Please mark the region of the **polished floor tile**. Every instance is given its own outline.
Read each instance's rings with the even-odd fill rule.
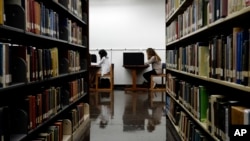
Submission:
[[[153,106],[150,106],[147,92],[127,93],[121,90],[116,90],[112,93],[91,93],[90,96],[91,118],[90,141],[106,141],[110,140],[129,141],[141,141],[139,140],[148,141],[166,141],[166,118],[163,112],[165,105],[161,100],[161,95],[156,94],[158,95],[154,98],[154,102]]]

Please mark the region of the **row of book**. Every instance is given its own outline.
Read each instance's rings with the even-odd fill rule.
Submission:
[[[245,0],[194,0],[190,6],[182,13],[178,15],[176,19],[166,28],[166,40],[168,43],[191,33],[207,25],[236,12],[241,10],[250,5],[250,2]]]
[[[167,54],[166,67],[174,69],[187,72],[198,75],[227,81],[243,85],[250,86],[250,54],[249,45],[250,47],[249,40],[250,30],[239,27],[234,27],[232,33],[228,35],[221,35],[215,36],[207,42],[199,42],[185,46],[186,47],[180,47],[174,50],[168,50]]]
[[[198,85],[184,81],[176,77],[174,77],[168,74],[167,82],[168,92],[171,96],[166,99],[166,102],[170,116],[176,124],[180,119],[181,121],[180,115],[180,111],[184,111],[184,117],[186,117],[185,113],[189,113],[187,117],[188,119],[195,120],[199,121],[201,125],[203,125],[206,130],[212,135],[223,141],[228,140],[232,137],[232,130],[236,127],[247,125],[250,126],[249,113],[250,109],[249,104],[242,100],[227,96],[223,93],[217,93],[205,86]],[[187,123],[182,123],[178,125],[182,129]],[[187,130],[192,127],[184,127],[186,131]],[[185,108],[185,111],[180,109]],[[182,108],[178,107],[180,104]]]
[[[34,0],[13,1],[1,0],[0,3],[0,7],[5,11],[0,11],[1,16],[0,17],[0,24],[6,24],[6,25],[14,27],[23,29],[28,32],[33,32],[31,33],[47,36],[54,38],[65,40],[71,43],[83,45],[83,42],[85,42],[83,38],[83,30],[81,26],[75,21],[71,20],[73,19],[66,18],[61,14],[59,14],[55,11],[49,8],[42,2]],[[19,11],[20,12],[18,16],[20,16],[18,18],[12,15],[16,14],[14,12],[18,9],[24,9]]]
[[[88,122],[89,118],[89,105],[86,103],[79,103],[81,104],[77,104],[75,108],[71,110],[68,114],[72,116],[64,116],[64,119],[60,119],[54,123],[55,124],[49,126],[45,131],[38,134],[32,141],[41,141],[45,140],[56,141],[63,141],[61,140],[68,141],[76,141],[81,139],[84,138],[84,130],[86,130],[86,128],[89,128]],[[73,112],[75,114],[70,114]],[[75,128],[75,129],[72,128],[76,127]]]
[[[184,71],[199,75],[209,77],[209,50],[208,43],[197,42],[196,44],[186,45],[188,46],[182,47],[177,48],[179,49],[171,50],[167,50],[167,61],[166,65],[168,68],[180,70],[180,71]]]
[[[37,48],[32,46],[27,46],[12,44],[4,43],[0,43],[0,81],[1,87],[5,87],[12,84],[23,82],[27,82],[43,80],[49,78],[58,76],[60,74],[81,71],[80,62],[80,55],[79,51],[69,50],[62,50],[59,52],[57,47],[50,48],[46,49]]]
[[[177,9],[181,6],[180,5],[186,0],[168,0],[165,4],[165,18],[168,19],[176,10]]]
[[[166,28],[166,32],[167,42],[170,42],[180,38],[208,24],[207,21],[207,11],[208,1],[202,0],[194,0],[190,6],[182,13],[178,15],[176,19]]]
[[[209,139],[209,138],[199,126],[195,125],[194,121],[184,112],[182,111],[180,111],[179,124],[178,122],[179,131],[180,135],[183,140],[200,141],[208,141]]]
[[[172,122],[172,124],[173,122],[176,126],[179,120],[180,108],[178,106],[170,96],[166,95],[166,112],[168,117]]]
[[[82,4],[82,0],[55,0],[56,2],[61,4],[71,12],[75,15],[82,19],[82,13],[83,9]]]
[[[168,75],[168,78],[166,79],[171,80],[167,82],[169,86],[170,85],[173,85],[168,89],[170,90],[174,93],[176,94],[172,95],[177,99],[178,99],[181,104],[189,111],[193,114],[193,116],[199,120],[201,122],[206,122],[207,117],[208,101],[209,94],[207,89],[205,86],[199,85],[194,85],[185,81],[179,79]]]
[[[85,92],[85,87],[84,77],[76,80],[65,83],[63,86],[52,87],[43,89],[41,92],[33,95],[28,95],[22,100],[17,101],[15,104],[8,106],[2,107],[2,111],[0,115],[0,136],[8,132],[12,132],[8,134],[26,134],[33,129],[37,128],[37,127],[45,122],[62,110],[70,104],[74,102],[83,96]],[[77,125],[83,121],[82,117],[86,111],[83,111],[84,107],[84,104],[80,104],[76,106],[76,110],[72,109],[73,112],[71,112],[72,116],[69,116],[69,114],[65,114],[67,118],[70,118],[74,125],[74,130]],[[4,119],[8,119],[8,121],[4,121]]]
[[[209,96],[209,100],[208,121],[208,129],[211,133],[217,137],[222,140],[229,140],[232,136],[233,131],[241,126],[241,128],[245,128],[250,126],[250,121],[249,119],[250,115],[249,110],[250,112],[250,107],[248,103],[241,101],[238,100],[240,99],[234,99],[224,95],[214,94]]]
[[[85,90],[84,82],[84,78],[83,78],[72,81],[68,82],[69,83],[64,86],[58,87],[52,87],[44,90],[40,93],[35,95],[29,95],[22,101],[20,101],[20,107],[27,113],[29,117],[28,116],[29,121],[28,130],[36,128],[37,126],[38,125],[45,121],[58,112],[63,108],[78,99],[84,94]]]
[[[55,38],[59,38],[59,17],[58,13],[46,7],[42,2],[40,4],[38,1],[32,0],[25,0],[24,3],[25,3],[24,7],[25,11],[25,15],[26,31],[38,34],[49,36]],[[8,2],[6,2],[6,5],[8,5]]]
[[[172,98],[168,96],[166,96],[166,109],[167,115],[169,119],[175,127],[176,128],[174,128],[181,139],[181,140],[198,141],[205,141],[209,140],[209,138],[199,126],[194,122],[192,118],[191,118],[179,107],[178,106]]]
[[[82,137],[79,137],[84,135],[84,130],[88,125],[87,123],[89,119],[89,105],[86,103],[79,103],[68,113],[63,117],[65,118],[57,120],[54,124],[50,125],[46,130],[40,133],[34,138],[33,137],[32,141],[42,141],[46,140],[53,141],[76,141]]]

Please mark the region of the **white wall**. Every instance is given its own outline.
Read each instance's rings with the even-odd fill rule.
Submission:
[[[149,47],[155,48],[157,52],[165,63],[165,0],[89,0],[90,5],[89,9],[90,17],[89,25],[90,45],[90,53],[98,54],[98,49],[106,49],[110,58],[111,62],[115,64],[115,84],[131,84],[131,75],[129,71],[122,67],[123,59],[123,52],[127,51],[131,52],[136,51],[136,52],[141,51],[145,53],[145,49]],[[143,79],[140,71],[139,76],[137,83],[142,83]],[[145,58],[146,60],[146,53]]]

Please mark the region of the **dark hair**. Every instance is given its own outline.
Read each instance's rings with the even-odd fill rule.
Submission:
[[[107,56],[107,52],[103,49],[99,50],[99,52],[100,58],[105,57]]]

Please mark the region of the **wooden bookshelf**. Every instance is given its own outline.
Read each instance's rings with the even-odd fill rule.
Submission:
[[[208,131],[206,123],[204,123],[200,122],[197,118],[194,117],[192,113],[191,114],[189,110],[187,110],[187,108],[183,106],[184,105],[180,103],[179,100],[178,100],[174,97],[173,96],[173,92],[172,92],[169,90],[167,90],[167,94],[185,111],[185,114],[186,112],[189,116],[190,117],[194,120],[192,121],[194,121],[208,134],[216,141],[219,141],[219,139],[213,135]]]
[[[172,124],[170,126],[174,127],[174,129],[177,133],[181,141],[183,141],[183,140],[180,135],[179,132],[179,127],[175,125],[174,121],[173,120],[173,119],[170,114],[167,114],[167,117],[170,122],[168,122]]]
[[[246,7],[242,9],[241,10],[231,14],[224,18],[222,18],[216,21],[201,28],[196,30],[196,31],[193,32],[183,36],[183,37],[180,38],[174,41],[168,42],[166,42],[166,46],[170,47],[174,46],[178,43],[183,41],[184,40],[188,40],[193,37],[195,36],[199,36],[200,35],[205,33],[203,32],[207,32],[207,31],[219,26],[223,25],[221,24],[226,24],[226,23],[230,24],[231,21],[236,19],[240,17],[245,17],[243,16],[249,15],[250,11],[250,7]],[[171,21],[170,19],[169,21]]]
[[[226,110],[231,110],[238,105],[234,105],[230,103],[236,101],[244,105],[243,108],[249,108],[245,99],[250,99],[250,70],[249,66],[250,52],[247,50],[250,46],[250,29],[249,22],[245,21],[250,15],[250,5],[248,1],[240,0],[213,1],[207,0],[179,0],[175,1],[171,0],[166,2],[166,7],[170,5],[175,8],[166,9],[166,66],[167,79],[166,84],[167,88],[166,92],[169,96],[184,114],[184,122],[191,120],[200,131],[205,133],[199,137],[206,137],[210,140],[228,140],[231,136],[227,128],[232,128],[227,126],[232,125],[231,120],[223,121],[233,116],[226,113],[217,121],[214,116],[219,112]],[[204,95],[208,94],[208,98],[204,104],[209,112],[219,110],[213,113],[206,113],[206,119],[210,124],[206,126],[201,118],[201,111],[198,107],[195,102],[200,102],[196,96],[202,96],[196,93],[201,86],[206,89]],[[220,106],[229,106],[227,107],[220,107],[206,106],[214,102]],[[203,54],[206,56],[206,65],[201,58]],[[204,47],[206,50],[202,55],[200,47]],[[216,122],[221,122],[222,120],[223,126]],[[215,100],[210,101],[208,101],[216,97]],[[214,131],[218,129],[221,133]],[[217,99],[216,95],[221,97]],[[240,114],[246,114],[244,111]],[[243,123],[249,125],[250,123]],[[181,92],[183,95],[179,95]],[[198,108],[200,111],[196,111]]]
[[[89,100],[88,76],[89,60],[89,2],[88,0],[75,0],[70,2],[55,0],[24,0],[18,1],[0,0],[1,8],[0,17],[5,17],[0,25],[0,113],[0,135],[3,140],[17,141],[32,140],[38,137],[40,133],[49,131],[48,127],[55,126],[58,133],[60,125],[54,125],[64,119],[70,119],[69,113],[73,110],[80,116],[84,116],[80,122],[79,128],[74,131],[74,140],[82,139],[89,134],[90,124],[89,114],[83,113],[83,103],[87,104]]]
[[[168,69],[169,71],[181,74],[195,78],[205,81],[209,82],[210,83],[214,83],[220,85],[221,85],[232,88],[237,89],[241,91],[248,92],[250,92],[250,87],[248,86],[246,86],[230,82],[216,79],[207,77],[201,76],[186,72],[173,69]]]
[[[180,4],[178,8],[173,10],[172,10],[171,14],[168,14],[170,15],[166,17],[166,26],[168,26],[173,20],[177,15],[184,11],[185,7],[190,4],[191,1],[192,3],[192,0],[183,0]]]

